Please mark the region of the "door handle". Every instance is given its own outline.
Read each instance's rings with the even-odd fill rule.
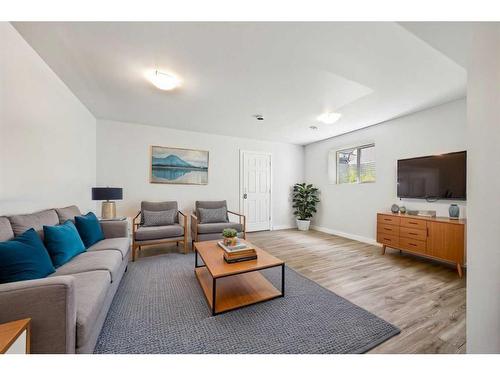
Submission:
[[[243,199],[247,199],[247,193],[244,193],[243,195]]]

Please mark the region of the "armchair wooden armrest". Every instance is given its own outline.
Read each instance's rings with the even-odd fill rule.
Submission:
[[[197,216],[193,213],[191,213],[191,225],[192,243],[197,242],[198,238],[198,220]]]
[[[184,241],[183,240],[184,247],[184,253],[187,253],[188,249],[187,243],[188,233],[188,219],[186,214],[179,210],[177,214],[183,217],[182,223],[183,221],[183,225]],[[179,218],[179,223],[180,221],[180,216]]]
[[[141,211],[139,211],[136,215],[134,218],[133,216],[132,223],[135,227],[136,224],[137,226],[140,225],[140,222],[137,222],[137,220],[141,214]]]
[[[140,211],[133,217],[132,222],[132,261],[135,261],[136,255],[136,251],[137,247],[135,242],[136,234],[137,230],[140,225],[140,219],[141,211]],[[139,223],[137,220],[139,217]]]
[[[246,218],[244,214],[236,213],[238,212],[230,211],[228,210],[227,212],[231,214],[235,215],[239,217],[239,223],[242,224],[243,228],[243,238],[246,239]]]

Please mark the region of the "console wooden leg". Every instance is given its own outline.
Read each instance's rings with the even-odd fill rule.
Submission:
[[[382,255],[385,255],[386,247],[386,245],[383,245],[382,250]]]
[[[462,266],[461,267],[460,263],[456,263],[458,264],[456,265],[459,277],[461,278],[463,277]]]

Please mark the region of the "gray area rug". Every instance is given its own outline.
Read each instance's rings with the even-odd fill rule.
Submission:
[[[111,307],[95,349],[95,353],[362,353],[367,351],[400,332],[398,328],[333,293],[286,267],[286,284],[285,297],[276,299],[229,312],[212,317],[202,291],[194,274],[194,254],[166,254],[141,259],[129,265]],[[267,277],[279,288],[281,272],[280,267],[264,271]]]

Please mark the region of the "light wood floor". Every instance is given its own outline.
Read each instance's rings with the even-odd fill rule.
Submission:
[[[375,348],[369,353],[465,353],[465,309],[466,303],[465,278],[459,279],[454,267],[387,249],[386,255],[381,255],[381,248],[336,236],[315,231],[301,232],[294,230],[250,233],[247,239],[285,261],[288,266],[332,291],[395,325],[401,329],[401,333]],[[147,247],[141,253],[140,257],[160,254],[166,252],[179,251],[175,246]]]
[[[455,268],[435,262],[387,249],[386,255],[382,255],[379,247],[315,231],[301,232],[294,230],[250,233],[247,239],[285,261],[288,266],[332,291],[395,325],[401,329],[401,333],[375,348],[369,353],[465,353],[465,323],[466,287],[465,278],[458,278]]]

